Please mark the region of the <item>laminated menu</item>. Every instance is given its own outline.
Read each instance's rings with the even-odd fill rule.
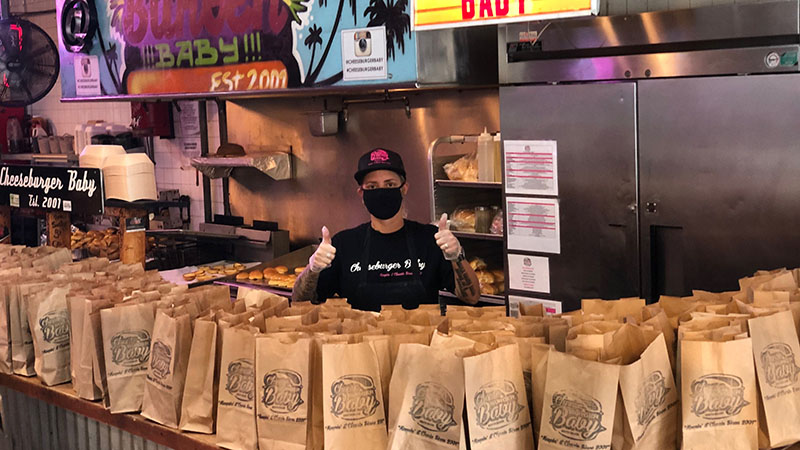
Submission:
[[[766,430],[772,448],[783,446],[800,441],[800,369],[797,358],[800,353],[800,348],[791,312],[785,311],[770,316],[755,318],[748,320],[753,346],[753,352],[758,379],[761,398],[766,420]]]
[[[533,450],[533,437],[525,385],[519,353],[518,345],[514,343],[480,355],[464,358],[465,388],[470,445],[473,450],[486,450],[500,448],[511,450]]]
[[[179,424],[184,385],[189,359],[192,336],[189,314],[175,315],[173,311],[161,310],[157,312],[154,324],[150,353],[150,359],[146,375],[142,411],[142,416],[168,427],[177,428]]]
[[[660,333],[657,338],[642,352],[638,360],[620,368],[620,386],[627,423],[634,445],[637,450],[676,448],[676,430],[678,426],[679,394],[675,384],[664,336]]]
[[[113,413],[137,412],[141,410],[144,391],[145,378],[151,354],[151,339],[155,317],[154,304],[133,304],[100,310],[105,373],[108,391],[109,409]]]
[[[464,404],[464,377],[463,360],[456,349],[444,347],[431,347],[419,344],[402,344],[399,348],[397,359],[390,386],[389,417],[389,450],[413,449],[418,450],[433,450],[458,449],[461,442]]]
[[[322,360],[324,440],[324,450],[351,450],[356,448],[366,450],[385,450],[387,443],[387,432],[384,408],[382,402],[381,374],[378,359],[371,345],[367,342],[353,344],[327,344],[322,346]]]
[[[747,338],[725,342],[695,341],[682,340],[680,349],[681,359],[681,393],[683,428],[683,448],[702,450],[720,449],[733,450],[756,449],[758,444],[756,378],[753,358],[747,356],[752,355],[753,348],[751,339]]]
[[[31,330],[33,338],[35,357],[35,371],[44,384],[50,386],[65,383],[71,381],[70,364],[70,325],[67,307],[66,296],[69,291],[69,286],[65,287],[54,287],[48,291],[43,291],[29,299],[27,306],[29,323],[32,324]]]
[[[255,368],[254,363],[256,330],[249,327],[241,327],[227,328],[222,331],[222,342],[217,417],[217,446],[233,450],[254,450],[258,447],[256,427],[255,398]]]
[[[208,434],[214,433],[214,410],[217,393],[215,389],[215,373],[217,354],[217,325],[214,321],[207,318],[200,318],[195,322],[182,401],[179,428],[184,431],[190,431]]]
[[[617,401],[619,366],[584,360],[559,352],[550,352],[547,361],[547,373],[543,399],[544,403],[538,447],[539,450],[558,449],[578,449],[593,450],[610,449]]]
[[[256,338],[256,366],[257,414],[256,418],[258,437],[258,446],[260,450],[305,450],[307,446],[310,404],[309,397],[310,383],[311,339],[298,334],[276,337],[268,336]]]

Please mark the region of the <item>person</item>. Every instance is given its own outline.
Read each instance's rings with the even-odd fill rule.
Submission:
[[[354,309],[379,311],[382,305],[401,305],[407,309],[413,309],[424,303],[438,303],[440,290],[450,290],[464,303],[473,304],[479,301],[480,291],[477,276],[470,265],[458,240],[448,228],[446,213],[441,216],[438,227],[404,219],[403,203],[409,189],[402,159],[398,153],[377,147],[359,158],[357,171],[354,176],[359,186],[357,191],[370,215],[370,221],[354,228],[342,231],[331,237],[328,227],[322,227],[322,242],[310,258],[307,268],[297,277],[292,294],[293,301],[308,301],[320,303],[336,295],[346,298]]]

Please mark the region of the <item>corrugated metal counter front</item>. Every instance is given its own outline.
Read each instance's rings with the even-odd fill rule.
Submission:
[[[48,388],[36,378],[26,378],[21,376],[0,374],[0,394],[2,398],[2,431],[0,435],[0,450],[92,450],[96,449],[133,450],[197,449],[202,450],[219,450],[215,444],[216,436],[182,432],[159,425],[146,419],[138,414],[110,414],[100,402],[92,402],[78,398],[69,383]]]

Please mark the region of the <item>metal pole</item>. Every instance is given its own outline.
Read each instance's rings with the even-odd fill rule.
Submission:
[[[9,0],[0,0],[0,19],[3,19],[10,18],[10,5]]]
[[[218,110],[220,145],[228,143],[228,135],[226,103],[225,99],[216,99]],[[231,211],[229,191],[229,177],[225,177],[222,179],[224,215],[231,215]]]
[[[199,119],[201,143],[201,156],[206,158],[209,154],[209,141],[208,134],[207,111],[206,100],[200,100],[198,109],[199,113]],[[203,192],[204,214],[204,219],[206,223],[212,223],[212,209],[211,192],[210,179],[205,175],[203,175]]]

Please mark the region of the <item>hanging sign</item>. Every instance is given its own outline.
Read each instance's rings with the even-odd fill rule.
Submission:
[[[442,0],[415,0],[414,7],[414,26],[416,31],[423,30],[436,29],[538,20],[585,16],[598,13],[600,3],[596,0]]]
[[[35,208],[68,212],[74,211],[89,214],[102,214],[104,204],[104,195],[101,169],[90,168],[70,168],[15,165],[0,167],[0,204],[24,208]]]

